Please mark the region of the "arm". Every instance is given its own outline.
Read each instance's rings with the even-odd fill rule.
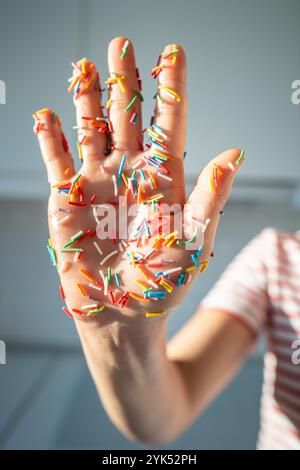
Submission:
[[[274,230],[266,229],[248,243],[232,262],[201,304],[199,310],[167,345],[166,340],[166,322],[127,327],[121,332],[120,325],[114,324],[115,332],[114,339],[104,331],[84,330],[86,326],[79,323],[78,327],[87,359],[98,390],[108,414],[120,429],[130,437],[146,441],[164,442],[174,438],[190,424],[232,377],[245,358],[257,335],[267,322],[267,313],[269,309],[267,266],[266,262],[270,257],[269,250],[274,244]],[[122,344],[119,349],[117,340]]]
[[[87,324],[76,323],[89,367],[105,409],[116,426],[130,438],[161,443],[173,439],[188,426],[230,379],[245,357],[253,340],[253,335],[248,327],[228,315],[224,310],[200,309],[174,338],[167,345],[166,338],[166,321],[159,320],[148,327],[143,323],[130,327],[114,324],[114,330],[96,329]]]

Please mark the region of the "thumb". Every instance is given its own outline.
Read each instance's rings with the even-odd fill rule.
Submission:
[[[204,168],[197,179],[195,186],[188,199],[187,203],[190,208],[191,218],[203,223],[208,224],[206,230],[201,259],[207,259],[213,249],[213,245],[219,220],[224,206],[229,196],[231,190],[235,175],[242,165],[245,159],[245,151],[237,148],[228,150],[220,154],[209,162]]]

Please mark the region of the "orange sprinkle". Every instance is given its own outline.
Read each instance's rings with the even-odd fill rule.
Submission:
[[[129,292],[129,296],[134,299],[142,302],[149,303],[150,301],[150,299],[147,299],[137,294],[135,294],[131,292]]]
[[[86,297],[88,296],[87,292],[85,288],[82,284],[78,283],[77,282],[77,286],[82,295]]]
[[[85,278],[91,282],[95,283],[96,282],[93,276],[85,270],[81,268],[80,267],[80,272],[82,273]]]

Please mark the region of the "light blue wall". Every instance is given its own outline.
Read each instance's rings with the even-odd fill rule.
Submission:
[[[0,3],[0,79],[6,81],[7,103],[0,106],[0,248],[1,255],[0,294],[0,339],[6,339],[8,346],[8,368],[10,352],[17,344],[37,348],[21,361],[14,352],[14,366],[10,370],[12,387],[4,387],[0,368],[0,388],[5,391],[6,400],[1,401],[0,414],[6,410],[8,426],[13,437],[6,440],[8,447],[37,443],[41,446],[68,446],[131,447],[114,429],[98,406],[95,394],[89,402],[91,385],[86,375],[81,390],[81,409],[86,407],[95,420],[85,418],[82,435],[71,431],[82,422],[80,416],[75,413],[77,389],[70,378],[67,388],[63,386],[64,367],[70,372],[68,359],[64,358],[58,375],[44,381],[37,407],[31,403],[23,414],[22,427],[14,421],[24,383],[33,375],[36,361],[41,360],[48,348],[79,347],[74,325],[61,311],[61,303],[57,289],[58,279],[50,265],[45,245],[47,237],[46,212],[47,180],[32,129],[31,112],[43,106],[53,107],[62,117],[67,134],[74,146],[71,127],[74,123],[72,99],[66,91],[71,61],[86,55],[98,64],[103,81],[107,76],[106,51],[109,40],[116,35],[127,35],[135,44],[137,59],[144,85],[146,124],[152,113],[155,83],[149,74],[163,45],[176,42],[183,45],[187,53],[189,109],[186,171],[191,180],[211,156],[227,147],[240,146],[247,148],[248,160],[238,178],[242,186],[248,177],[257,184],[273,185],[277,191],[276,181],[287,182],[288,188],[299,185],[300,167],[300,107],[291,103],[291,83],[300,76],[300,2],[296,0],[211,0],[161,1],[115,0],[108,2],[93,0],[12,0]],[[192,314],[201,299],[232,258],[247,241],[266,225],[293,231],[299,228],[299,210],[288,201],[272,203],[273,193],[269,195],[268,205],[255,187],[249,186],[257,202],[250,204],[237,200],[226,208],[217,239],[214,259],[206,273],[191,290],[191,294],[170,320],[169,331],[172,335]],[[193,429],[175,442],[176,448],[200,445],[209,448],[254,446],[258,420],[258,397],[261,374],[258,369],[262,364],[254,361],[224,398],[211,407],[207,419],[197,421]],[[53,403],[53,427],[46,429],[47,415],[44,403]],[[34,373],[47,375],[47,360]],[[81,364],[72,359],[74,378]],[[241,422],[251,422],[243,428],[243,439],[239,439]],[[251,397],[252,387],[256,398],[253,403],[240,397]],[[72,406],[65,407],[66,396],[72,395]],[[38,431],[30,441],[31,425]],[[223,423],[217,434],[214,429],[219,420]],[[55,434],[57,423],[61,424],[61,434]],[[231,430],[227,433],[225,423],[229,423]],[[55,371],[56,356],[52,365]]]

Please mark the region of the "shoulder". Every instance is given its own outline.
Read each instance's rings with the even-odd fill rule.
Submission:
[[[277,264],[280,260],[283,264],[289,262],[290,258],[298,254],[300,255],[300,236],[299,232],[293,233],[278,230],[278,229],[269,227],[262,230],[257,236],[253,238],[250,244],[253,248],[252,252],[256,252],[267,266],[270,262],[272,265],[272,260]]]

